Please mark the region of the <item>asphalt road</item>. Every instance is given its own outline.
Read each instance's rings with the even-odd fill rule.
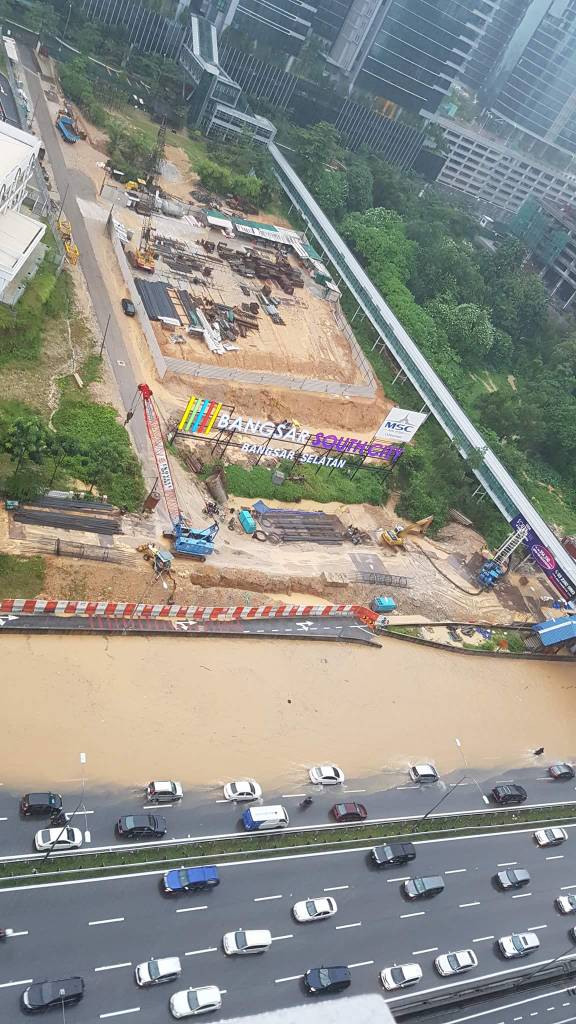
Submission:
[[[344,799],[365,802],[371,820],[414,819],[414,829],[426,830],[426,816],[485,810],[482,793],[488,793],[496,782],[515,781],[524,785],[528,793],[527,806],[551,806],[576,802],[575,781],[554,782],[546,774],[546,764],[533,767],[513,769],[495,774],[461,771],[453,773],[434,784],[419,786],[411,783],[408,776],[397,771],[379,772],[366,779],[348,780],[341,786],[318,787],[310,784],[304,766],[300,781],[278,791],[266,791],[260,803],[285,805],[290,817],[290,826],[299,828],[329,826],[331,822],[330,811],[333,804]],[[166,816],[169,831],[164,842],[211,836],[219,836],[242,832],[241,815],[246,804],[227,803],[220,788],[202,787],[186,790],[181,803],[155,808],[146,803],[145,788],[149,779],[135,780],[132,788],[103,789],[92,786],[87,775],[83,799],[80,778],[75,780],[54,778],[51,788],[63,794],[65,811],[71,814],[80,806],[74,823],[89,833],[84,850],[123,845],[114,836],[114,823],[120,815],[151,810]],[[34,832],[47,824],[46,819],[21,819],[17,810],[20,794],[0,784],[0,860],[32,852]],[[313,795],[313,804],[304,810],[298,806],[306,794]],[[39,788],[31,772],[26,789],[33,792]]]
[[[94,202],[95,190],[92,181],[81,172],[68,169],[62,156],[61,145],[44,94],[32,54],[26,46],[18,44],[18,52],[25,70],[26,80],[37,122],[60,196],[64,201],[64,212],[71,225],[73,236],[80,252],[80,260],[100,329],[103,336],[110,316],[105,344],[110,363],[125,410],[130,410],[137,393],[137,380],[131,360],[130,353],[119,326],[119,313],[107,289],[105,277],[106,268],[101,267],[96,257],[85,221],[78,206],[77,197]],[[152,465],[148,438],[140,402],[128,427],[143,465],[145,474],[156,473]]]
[[[454,984],[453,979],[440,980],[432,964],[437,954],[472,947],[478,956],[479,967],[459,981],[466,984],[516,970],[535,971],[545,962],[576,950],[567,935],[574,918],[560,915],[552,904],[557,894],[576,891],[576,874],[571,846],[576,840],[574,826],[565,845],[549,850],[537,848],[529,831],[457,839],[419,842],[410,873],[406,868],[379,871],[368,866],[366,850],[341,853],[326,853],[220,866],[222,884],[215,890],[169,901],[158,893],[158,872],[105,880],[50,884],[0,891],[0,921],[17,932],[3,947],[0,965],[0,1019],[14,1021],[19,993],[28,981],[82,974],[87,986],[83,1004],[67,1012],[67,1021],[81,1024],[122,1015],[133,1016],[144,1024],[168,1020],[168,999],[173,991],[190,985],[217,984],[223,992],[223,1009],[214,1019],[295,1004],[305,1000],[300,977],[307,968],[324,964],[348,964],[354,979],[349,993],[381,991],[377,974],[386,965],[418,961],[424,970],[421,984],[399,997],[403,1002]],[[576,1005],[563,984],[555,985],[548,993],[538,989],[500,1000],[498,1011],[481,1005],[440,1018],[445,1021],[488,1020],[493,1024],[517,1024],[521,1020],[554,1024],[572,1017],[565,1004]],[[181,981],[152,990],[137,989],[133,976],[134,965],[153,956],[178,955],[183,967]],[[274,937],[271,950],[257,957],[225,957],[220,946],[224,932],[238,928],[268,928]],[[495,940],[505,933],[535,929],[541,941],[540,951],[518,965],[502,960],[495,950]],[[328,893],[338,901],[336,917],[315,924],[297,925],[290,912],[295,901]],[[407,874],[443,874],[447,886],[441,895],[424,902],[406,902],[399,889]],[[505,863],[526,867],[532,875],[529,887],[511,895],[496,891],[490,878]],[[387,994],[393,1010],[398,998]]]

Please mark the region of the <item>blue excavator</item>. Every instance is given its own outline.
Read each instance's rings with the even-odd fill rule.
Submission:
[[[214,552],[214,541],[219,531],[219,525],[216,521],[208,528],[195,530],[187,523],[180,509],[164,443],[158,414],[150,387],[145,383],[138,386],[142,400],[146,426],[152,447],[165,500],[172,527],[162,534],[172,540],[172,550],[174,554],[186,556],[202,562]]]

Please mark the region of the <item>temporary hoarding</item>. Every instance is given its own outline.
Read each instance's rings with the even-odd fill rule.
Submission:
[[[557,564],[553,555],[532,529],[529,527],[524,543],[534,561],[542,570],[550,581],[565,599],[570,600],[576,598],[576,588]],[[523,526],[528,526],[523,516],[519,515],[513,519],[511,524],[516,531]]]
[[[377,431],[375,437],[381,440],[393,441],[406,443],[412,440],[420,426],[425,422],[428,414],[415,412],[395,407],[389,413]]]

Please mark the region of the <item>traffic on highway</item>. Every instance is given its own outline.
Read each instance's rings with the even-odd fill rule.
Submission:
[[[65,849],[91,851],[143,841],[167,844],[198,838],[220,837],[271,829],[329,828],[341,823],[413,820],[415,829],[425,827],[425,820],[441,815],[484,811],[488,804],[494,811],[521,803],[525,808],[576,803],[576,781],[571,763],[556,761],[484,775],[465,769],[440,778],[433,765],[415,764],[400,772],[375,775],[363,780],[347,780],[342,769],[334,765],[303,766],[296,786],[282,791],[264,792],[257,780],[248,778],[225,781],[216,786],[184,789],[178,780],[142,783],[130,790],[93,790],[85,779],[55,780],[51,792],[34,794],[32,779],[29,794],[12,792],[7,786],[0,787],[0,860],[24,856],[47,848],[36,843],[37,833],[53,825],[61,829],[65,824],[81,832]],[[263,813],[255,825],[248,810],[268,807],[282,808],[273,821]],[[45,799],[28,814],[22,804],[23,798],[31,794]],[[159,819],[127,827],[119,822],[134,816]],[[164,792],[153,792],[152,786],[164,787]]]
[[[338,992],[381,992],[393,1009],[425,994],[506,976],[516,971],[536,973],[546,964],[575,954],[576,875],[570,850],[576,834],[571,824],[548,845],[535,838],[533,829],[453,839],[420,840],[404,845],[405,862],[377,862],[370,847],[335,853],[314,853],[211,866],[189,886],[167,886],[164,869],[76,882],[56,881],[0,891],[0,921],[10,929],[0,955],[0,1020],[16,1020],[24,993],[39,994],[43,982],[70,983],[71,997],[65,1020],[79,1024],[133,1014],[143,1024],[196,1014],[195,1000],[206,1002],[217,1019],[304,1002],[313,997],[339,999]],[[469,1011],[443,1012],[443,1021],[488,1020],[494,1024],[537,1023],[539,1013],[551,1024],[574,1018],[567,1008],[574,1003],[567,986],[555,985],[551,993],[528,991],[514,999],[500,999],[498,1013],[478,1001]]]

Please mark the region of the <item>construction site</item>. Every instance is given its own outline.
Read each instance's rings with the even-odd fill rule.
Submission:
[[[384,479],[404,452],[396,434],[379,433],[390,413],[427,417],[391,407],[342,312],[339,282],[309,238],[280,218],[242,207],[234,197],[211,195],[201,188],[183,151],[166,145],[164,128],[159,129],[152,170],[147,180],[124,181],[108,163],[101,137],[61,101],[55,79],[43,90],[56,132],[52,141],[69,172],[81,172],[88,184],[76,201],[99,267],[105,268],[105,286],[123,347],[110,350],[109,315],[105,320],[100,351],[107,350],[106,387],[133,437],[149,492],[141,512],[129,514],[108,504],[106,496],[50,493],[31,503],[7,508],[0,520],[1,548],[21,555],[42,554],[47,565],[43,597],[226,606],[297,601],[306,606],[348,600],[395,620],[494,623],[541,618],[551,613],[554,593],[544,576],[520,561],[522,538],[518,529],[503,550],[490,552],[470,521],[455,509],[448,526],[430,538],[431,516],[413,524],[398,517],[393,484],[384,502],[289,500],[228,492],[223,466],[266,469],[273,488],[289,481],[297,493],[304,469],[341,474],[354,494],[354,475],[360,472]],[[84,255],[61,205],[60,229],[71,265]],[[131,405],[113,386],[126,365],[125,350],[137,381]],[[55,170],[46,159],[46,177],[51,183]]]

